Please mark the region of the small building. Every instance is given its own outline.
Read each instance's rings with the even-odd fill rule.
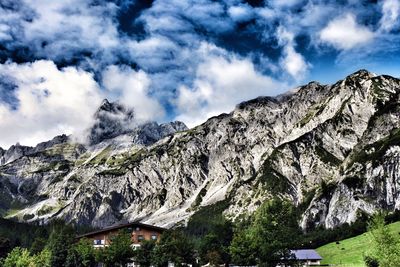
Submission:
[[[136,222],[129,223],[113,226],[99,230],[91,232],[78,236],[78,238],[86,238],[91,239],[95,248],[101,248],[109,245],[113,236],[117,234],[120,230],[125,230],[131,233],[132,247],[139,247],[143,240],[149,240],[158,241],[161,235],[166,229],[159,227],[142,223]]]
[[[294,256],[296,261],[300,263],[301,263],[302,266],[319,266],[321,263],[322,257],[313,249],[301,249],[297,250],[291,250],[291,252]]]

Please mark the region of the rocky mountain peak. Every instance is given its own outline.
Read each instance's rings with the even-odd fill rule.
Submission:
[[[367,80],[376,76],[377,75],[365,69],[361,69],[353,73],[346,77],[346,79],[351,79],[360,81],[365,80]]]
[[[125,135],[126,137],[130,139],[133,144],[142,145],[149,145],[154,143],[166,136],[174,133],[178,131],[183,131],[188,129],[184,123],[178,121],[166,123],[160,125],[156,122],[152,121],[148,122],[136,122],[134,114],[135,114],[133,109],[128,108],[120,103],[116,102],[110,102],[105,98],[94,115],[94,123],[89,131],[88,140],[89,145],[94,145],[106,140]]]
[[[89,133],[87,138],[89,145],[93,145],[107,139],[113,138],[122,134],[126,133],[137,125],[134,114],[134,110],[128,108],[121,104],[117,102],[110,102],[106,99],[104,99],[94,115],[94,122],[92,126],[89,130]]]
[[[25,155],[30,153],[31,152],[33,148],[32,147],[20,145],[21,144],[17,143],[14,145],[10,146],[10,148],[5,151],[2,156],[0,160],[0,163],[4,164],[8,163]]]
[[[118,102],[111,102],[107,99],[104,99],[101,103],[95,114],[95,116],[97,116],[102,112],[116,113],[120,113],[133,112],[133,110],[129,110],[123,105],[117,101]]]
[[[134,110],[131,108],[129,108],[117,101],[115,102],[111,102],[106,99],[104,99],[97,110],[94,115],[94,118],[98,120],[104,119],[106,117],[113,116],[120,117],[126,120],[134,120]]]

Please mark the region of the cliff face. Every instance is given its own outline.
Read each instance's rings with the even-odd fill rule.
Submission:
[[[379,209],[395,210],[400,207],[399,189],[400,121],[400,80],[387,76],[377,76],[362,70],[332,85],[323,85],[313,82],[299,88],[293,93],[272,98],[262,97],[239,104],[233,112],[210,118],[206,123],[189,130],[180,122],[161,125],[150,123],[135,126],[107,137],[101,137],[86,145],[74,143],[70,138],[39,149],[31,147],[32,152],[9,158],[0,168],[0,208],[6,216],[28,221],[39,220],[46,221],[60,216],[70,222],[103,226],[120,221],[140,220],[162,226],[169,226],[186,219],[200,208],[224,200],[227,206],[225,214],[230,217],[252,212],[266,199],[275,195],[289,199],[303,210],[301,225],[305,228],[321,225],[332,227],[355,220],[361,213],[371,213]],[[0,152],[3,157],[8,151]]]

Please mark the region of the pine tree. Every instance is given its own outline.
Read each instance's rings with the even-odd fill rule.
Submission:
[[[53,228],[53,230],[50,235],[47,247],[51,253],[51,257],[50,261],[52,267],[61,267],[65,265],[67,259],[68,253],[74,241],[75,234],[72,228],[67,226],[62,225],[58,225]]]

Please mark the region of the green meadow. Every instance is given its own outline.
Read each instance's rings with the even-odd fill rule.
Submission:
[[[318,248],[317,251],[323,258],[322,264],[332,264],[341,266],[346,267],[364,267],[363,256],[371,250],[372,244],[372,238],[370,232],[365,233],[352,238],[347,239],[337,242],[333,242],[325,245]],[[400,222],[396,222],[388,225],[391,232],[395,235],[400,235]]]

